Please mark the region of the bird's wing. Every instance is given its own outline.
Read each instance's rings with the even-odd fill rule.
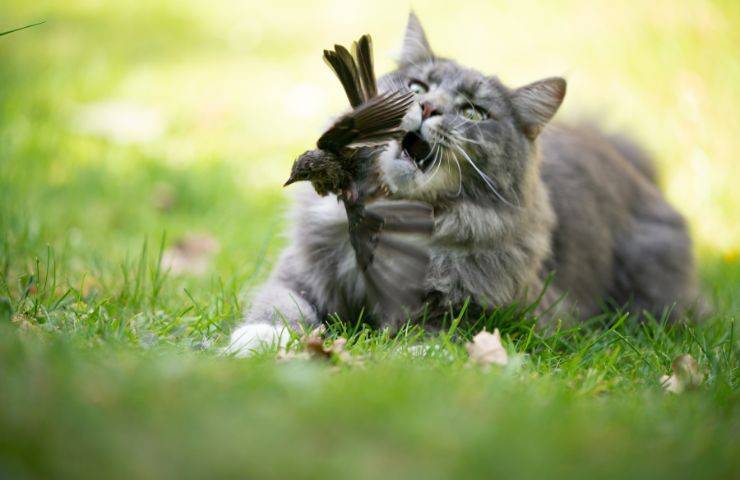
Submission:
[[[369,100],[377,95],[377,86],[374,68],[372,50],[372,40],[369,34],[364,34],[358,41],[354,43],[354,54],[356,61],[359,77],[363,92],[365,101]]]
[[[393,91],[373,98],[338,119],[318,140],[317,146],[322,149],[336,152],[351,144],[368,144],[385,142],[402,133],[399,128],[406,113],[414,101],[414,93],[408,92]]]
[[[433,209],[430,205],[420,202],[400,200],[384,200],[364,205],[349,205],[345,203],[350,225],[350,239],[356,253],[357,261],[364,278],[370,300],[379,307],[385,322],[394,322],[401,321],[419,308],[423,300],[426,273],[429,262],[429,240],[433,231],[434,223]]]
[[[351,106],[356,107],[362,104],[366,99],[363,92],[363,88],[359,77],[359,73],[354,58],[346,48],[340,45],[335,45],[334,51],[328,50],[324,50],[323,58],[327,64],[334,72],[342,84]]]

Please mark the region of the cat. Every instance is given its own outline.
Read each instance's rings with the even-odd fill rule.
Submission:
[[[551,281],[538,302],[542,323],[557,318],[585,319],[602,312],[606,304],[625,306],[632,312],[670,313],[672,319],[685,315],[699,298],[690,237],[683,217],[668,204],[657,187],[654,167],[649,157],[626,138],[608,136],[593,128],[549,124],[565,98],[567,81],[553,76],[512,90],[497,79],[433,54],[419,19],[410,13],[397,69],[377,81],[381,92],[403,83],[416,94],[418,102],[403,121],[409,133],[399,142],[392,142],[375,160],[392,198],[426,201],[434,207],[435,222],[430,263],[425,280],[425,325],[439,321],[445,314],[469,301],[470,310],[531,302],[541,295],[549,277]],[[286,326],[317,325],[329,314],[356,320],[361,313],[371,312],[348,238],[346,213],[334,196],[319,197],[309,186],[298,192],[292,210],[288,243],[266,283],[254,293],[244,323],[233,332],[228,351],[245,355],[265,343],[284,345],[288,338]],[[363,320],[378,326],[396,327],[393,321],[365,316]]]

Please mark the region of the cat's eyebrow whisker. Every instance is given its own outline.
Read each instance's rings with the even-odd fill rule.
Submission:
[[[454,127],[456,128],[463,124],[468,123],[472,123],[476,129],[477,128],[480,135],[483,136],[483,132],[481,131],[480,126],[477,122],[473,122],[464,118],[460,114],[458,116],[461,120],[459,124]],[[464,93],[458,89],[456,93],[460,95],[470,106],[474,108],[478,108],[476,104],[473,103],[469,96]]]
[[[477,107],[472,101],[469,96],[464,93],[458,89],[456,91],[457,95],[458,94],[463,97],[463,98],[469,105],[470,106],[474,108],[478,108]]]

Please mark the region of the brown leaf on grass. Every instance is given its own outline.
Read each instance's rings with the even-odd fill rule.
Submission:
[[[332,359],[336,359],[340,361],[347,362],[352,359],[349,353],[344,350],[347,340],[342,337],[337,338],[329,346],[325,346],[323,335],[325,331],[324,325],[316,328],[308,334],[301,337],[301,344],[309,355],[314,358]]]
[[[473,341],[466,344],[466,348],[470,356],[470,361],[483,366],[488,366],[492,364],[505,366],[508,362],[508,355],[502,343],[499,330],[495,329],[493,333],[483,330],[473,337]]]
[[[278,354],[278,360],[304,360],[311,359],[328,360],[339,363],[358,365],[362,363],[362,359],[352,356],[349,352],[345,351],[346,339],[342,337],[337,338],[326,347],[323,336],[325,332],[325,327],[321,325],[300,338],[300,350],[296,351],[283,351]]]
[[[669,376],[664,374],[661,378],[661,384],[667,392],[679,394],[686,390],[690,390],[698,388],[702,383],[704,379],[704,375],[700,370],[698,363],[690,354],[684,354],[675,358],[672,364],[672,368],[673,374]]]
[[[324,342],[323,335],[325,332],[325,327],[321,325],[307,334],[304,334],[300,339],[300,343],[304,350],[312,356],[317,357],[322,357],[326,358],[330,356],[325,353],[323,344]]]
[[[213,257],[220,248],[219,243],[213,236],[206,234],[188,234],[177,242],[172,246],[163,252],[161,264],[163,269],[168,270],[174,274],[186,274],[201,275],[207,272],[211,264]]]

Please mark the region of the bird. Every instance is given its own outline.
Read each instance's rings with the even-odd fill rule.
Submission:
[[[380,152],[385,147],[384,143],[405,133],[399,128],[402,120],[414,100],[413,93],[395,91],[369,99],[338,119],[317,141],[317,149],[309,150],[300,155],[293,164],[290,177],[283,186],[299,181],[310,181],[318,193],[323,196],[330,193],[341,194],[350,194],[347,190],[357,183],[357,180],[364,177],[372,156]]]
[[[381,180],[373,160],[391,140],[398,139],[406,133],[401,127],[402,120],[415,101],[414,92],[401,88],[378,95],[373,63],[371,36],[366,34],[353,44],[353,53],[341,45],[335,45],[333,50],[324,50],[323,57],[342,85],[352,110],[338,118],[319,138],[315,149],[306,151],[295,160],[289,177],[284,186],[300,181],[309,181],[320,196],[336,194],[339,201],[343,202],[348,220],[349,238],[370,299],[379,308],[383,326],[395,326],[407,316],[418,310],[423,302],[424,280],[430,257],[428,245],[434,228],[434,212],[432,206],[425,202],[389,199],[389,189]]]

